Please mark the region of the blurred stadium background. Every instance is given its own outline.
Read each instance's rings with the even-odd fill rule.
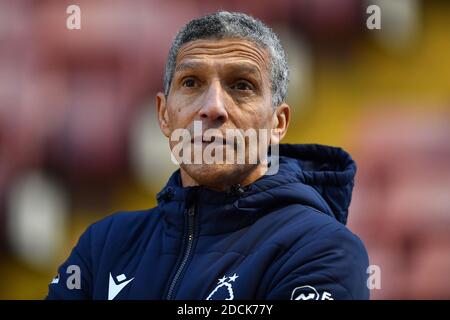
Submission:
[[[169,46],[177,30],[191,18],[221,9],[245,12],[263,20],[279,33],[288,53],[291,72],[289,102],[295,111],[286,143],[318,143],[341,146],[350,152],[358,163],[358,173],[348,226],[366,242],[371,262],[381,267],[381,289],[372,289],[372,299],[450,298],[450,1],[388,0],[277,0],[240,1],[186,0],[120,1],[0,0],[0,299],[41,299],[47,294],[47,286],[85,228],[95,221],[116,211],[147,208],[155,206],[155,195],[175,168],[170,161],[168,144],[159,131],[154,110],[154,96],[162,87],[163,70]],[[72,4],[81,6],[81,30],[67,30],[66,25],[66,7]],[[371,3],[381,6],[381,30],[368,30],[366,9]]]

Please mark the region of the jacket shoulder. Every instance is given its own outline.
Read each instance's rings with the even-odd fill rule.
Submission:
[[[350,238],[354,238],[355,241],[359,241],[358,237],[351,232],[346,226],[338,221],[334,218],[312,207],[299,204],[295,204],[278,210],[273,214],[265,216],[261,222],[265,225],[269,234],[271,234],[270,241],[278,244],[288,250],[294,250],[290,248],[297,248],[318,240],[322,238],[326,238],[333,234],[338,230]]]
[[[289,245],[286,249],[284,256],[274,266],[276,272],[271,279],[273,279],[269,297],[276,299],[296,299],[302,296],[304,288],[315,288],[321,298],[326,291],[325,297],[330,293],[333,299],[366,299],[370,296],[366,285],[367,275],[366,271],[369,263],[367,252],[361,240],[345,226],[333,218],[309,207],[297,211],[297,216],[291,220],[285,235],[290,234]]]
[[[131,211],[123,211],[114,213],[95,222],[89,226],[85,233],[89,233],[92,246],[104,245],[105,241],[110,241],[115,242],[124,240],[123,237],[128,237],[136,233],[141,231],[153,221],[158,220],[160,217],[158,206],[150,209]]]

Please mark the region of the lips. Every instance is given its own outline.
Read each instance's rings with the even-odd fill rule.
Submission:
[[[202,144],[218,143],[218,141],[222,141],[222,145],[229,144],[223,137],[217,136],[213,136],[208,139],[202,136],[197,136],[191,139],[191,143],[202,142]]]

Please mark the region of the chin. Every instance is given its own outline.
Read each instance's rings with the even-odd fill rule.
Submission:
[[[218,164],[191,164],[189,165],[183,165],[182,167],[190,177],[194,179],[200,185],[220,190],[239,183],[251,172],[255,165]]]

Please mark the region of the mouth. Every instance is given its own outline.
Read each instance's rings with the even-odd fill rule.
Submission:
[[[231,144],[226,141],[227,140],[219,136],[214,136],[209,138],[211,139],[206,139],[205,137],[201,136],[196,136],[191,139],[191,144],[197,144],[201,143],[203,145],[213,144],[231,145]]]

